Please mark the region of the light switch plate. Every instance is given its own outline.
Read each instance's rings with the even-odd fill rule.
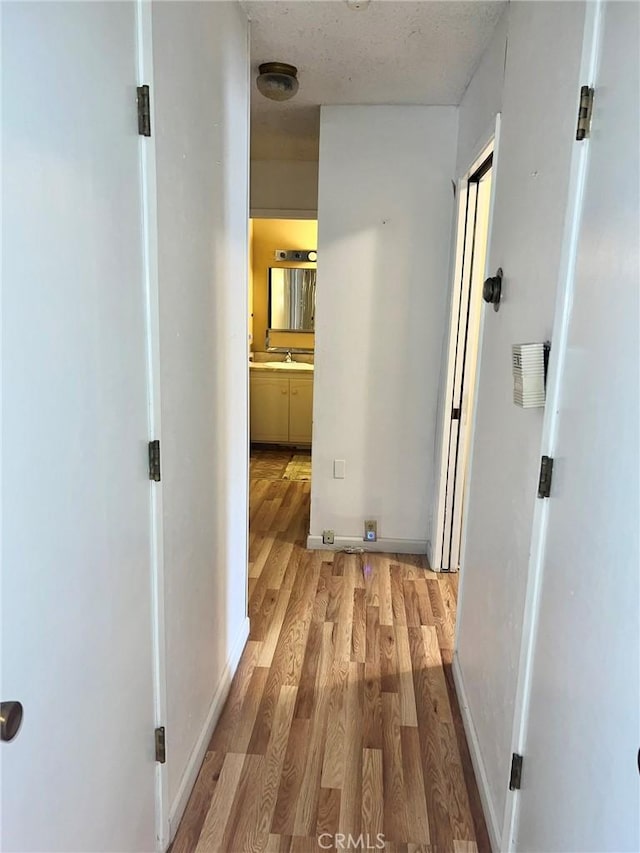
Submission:
[[[346,464],[344,459],[335,459],[333,465],[333,473],[334,479],[345,479],[345,474]]]

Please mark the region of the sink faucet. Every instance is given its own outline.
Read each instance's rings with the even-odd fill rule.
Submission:
[[[292,354],[290,350],[288,351],[287,352],[284,361],[287,363],[291,363],[292,361]]]

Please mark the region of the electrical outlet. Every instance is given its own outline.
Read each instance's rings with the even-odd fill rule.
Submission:
[[[373,520],[365,520],[364,525],[364,540],[369,542],[373,542],[377,541],[377,521]]]
[[[334,531],[332,530],[324,530],[322,536],[323,544],[328,545],[333,545],[335,540]]]

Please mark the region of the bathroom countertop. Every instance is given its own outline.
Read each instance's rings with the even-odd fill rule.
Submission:
[[[292,362],[281,361],[271,362],[257,362],[249,361],[250,370],[265,371],[308,373],[312,373],[314,369],[314,365],[309,363],[292,361]]]

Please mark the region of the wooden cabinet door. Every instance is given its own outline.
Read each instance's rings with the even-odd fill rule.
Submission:
[[[306,378],[290,378],[290,387],[289,428],[289,441],[293,443],[311,443],[312,437],[313,384],[313,379],[305,377]]]
[[[250,432],[252,441],[263,442],[287,442],[289,438],[289,377],[262,375],[258,376],[252,375],[250,379]]]

